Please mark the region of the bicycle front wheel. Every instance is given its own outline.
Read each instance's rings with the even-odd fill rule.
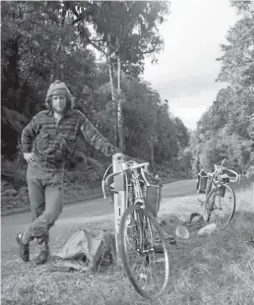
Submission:
[[[129,207],[123,214],[120,224],[119,248],[125,272],[131,283],[137,292],[143,297],[150,299],[155,299],[164,292],[168,283],[169,275],[169,259],[168,252],[164,235],[156,219],[147,208],[143,209],[141,205],[136,204]]]
[[[234,192],[232,188],[227,184],[222,184],[221,186],[214,189],[209,193],[205,203],[205,210],[204,217],[207,222],[214,222],[220,230],[224,230],[228,225],[232,219],[234,215],[236,206],[236,197]]]

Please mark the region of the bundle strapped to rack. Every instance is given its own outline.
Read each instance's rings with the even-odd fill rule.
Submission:
[[[207,173],[204,169],[200,169],[202,170],[198,173],[197,188],[197,193],[206,193],[208,183],[208,179],[209,177]]]

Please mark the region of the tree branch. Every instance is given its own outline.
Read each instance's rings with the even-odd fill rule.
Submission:
[[[86,38],[89,44],[90,44],[99,51],[103,53],[104,55],[108,55],[107,54],[106,52],[102,50],[102,48],[98,46],[95,42],[97,42],[100,40],[96,41],[97,40],[91,40],[87,35]]]
[[[153,47],[153,48],[147,51],[143,52],[143,54],[147,54],[152,53],[156,51],[156,47]]]

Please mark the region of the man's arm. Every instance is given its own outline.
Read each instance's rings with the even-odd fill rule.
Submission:
[[[118,152],[120,151],[110,143],[109,142],[96,128],[84,115],[81,126],[81,131],[86,141],[90,144],[96,149],[101,151],[105,156],[109,157]]]
[[[23,153],[27,153],[31,152],[33,141],[35,137],[39,130],[40,124],[39,116],[37,115],[35,116],[34,116],[30,122],[23,130],[21,136],[21,149]]]

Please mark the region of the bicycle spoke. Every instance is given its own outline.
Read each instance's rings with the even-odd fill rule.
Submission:
[[[144,211],[140,208],[136,207],[131,207],[136,210],[136,217],[133,217],[133,213],[129,215],[136,219],[136,226],[132,227],[136,229],[132,233],[132,244],[129,242],[131,238],[126,236],[130,232],[127,223],[125,222],[125,230],[124,236],[126,237],[124,243],[123,260],[125,263],[127,270],[127,274],[132,282],[133,285],[140,294],[146,297],[153,297],[161,293],[165,289],[168,279],[169,264],[167,250],[166,252],[166,247],[160,237],[162,232],[158,232],[158,229],[151,219],[147,217]],[[161,246],[160,253],[156,252],[155,237],[159,240]],[[123,221],[128,219],[128,215]]]
[[[208,219],[208,221],[216,223],[218,228],[222,230],[225,229],[228,224],[231,220],[234,214],[235,210],[235,195],[233,191],[230,186],[227,185],[223,185],[223,186],[213,191],[213,193],[209,196],[208,197],[206,204],[206,208],[210,216]]]

